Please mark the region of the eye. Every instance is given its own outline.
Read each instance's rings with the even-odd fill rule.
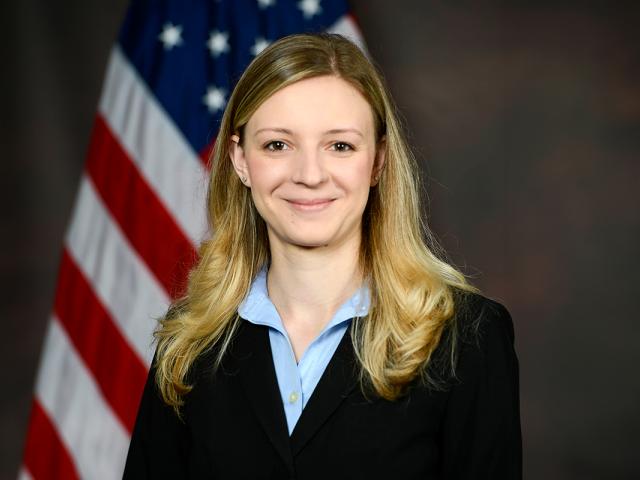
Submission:
[[[288,147],[285,142],[277,140],[268,143],[263,147],[270,151],[280,151],[284,150]]]
[[[353,146],[345,142],[336,142],[332,145],[336,151],[341,152],[347,152],[354,149]]]

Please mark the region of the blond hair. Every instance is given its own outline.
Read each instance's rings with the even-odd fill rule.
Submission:
[[[418,167],[405,139],[394,104],[379,72],[356,45],[339,34],[293,34],[274,42],[253,60],[239,80],[227,104],[213,152],[207,204],[211,236],[199,247],[199,260],[190,273],[186,295],[172,305],[157,330],[156,381],[164,401],[178,411],[191,387],[186,377],[198,356],[215,345],[219,346],[214,367],[218,367],[240,320],[237,311],[258,271],[269,262],[270,256],[266,225],[254,206],[249,189],[243,185],[234,171],[229,156],[230,136],[243,131],[250,118],[263,102],[277,91],[302,79],[326,75],[337,76],[355,87],[369,103],[373,113],[376,138],[378,142],[385,136],[385,165],[377,185],[371,189],[363,216],[360,264],[371,290],[371,305],[367,317],[353,319],[353,347],[360,365],[361,379],[384,399],[397,399],[417,376],[436,387],[436,380],[427,367],[446,327],[454,317],[454,291],[474,291],[463,275],[437,255],[441,253],[422,219]]]

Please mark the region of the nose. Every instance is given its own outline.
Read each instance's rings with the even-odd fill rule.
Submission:
[[[321,184],[329,177],[325,167],[321,153],[314,149],[301,149],[295,157],[292,175],[292,182],[299,183],[311,187]]]

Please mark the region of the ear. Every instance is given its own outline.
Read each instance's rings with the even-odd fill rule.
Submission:
[[[244,154],[244,150],[240,143],[240,139],[237,134],[233,134],[230,139],[229,148],[229,155],[235,170],[243,184],[251,188],[251,184],[248,166]]]
[[[372,171],[371,184],[370,182],[371,187],[372,187],[378,184],[384,165],[386,157],[386,136],[383,136],[378,143],[376,150],[376,154]]]

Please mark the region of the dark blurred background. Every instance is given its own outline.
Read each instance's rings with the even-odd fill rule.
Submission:
[[[412,143],[424,169],[429,199],[427,212],[430,224],[453,259],[487,295],[504,303],[513,315],[521,372],[521,405],[526,479],[640,479],[640,399],[638,302],[640,153],[640,11],[635,2],[521,1],[358,1],[351,2],[372,56],[382,68],[404,116]],[[20,462],[38,358],[51,307],[62,243],[74,200],[108,56],[128,2],[96,0],[53,2],[26,0],[0,4],[4,33],[0,43],[1,147],[1,305],[0,369],[1,379],[0,478],[14,478]]]

